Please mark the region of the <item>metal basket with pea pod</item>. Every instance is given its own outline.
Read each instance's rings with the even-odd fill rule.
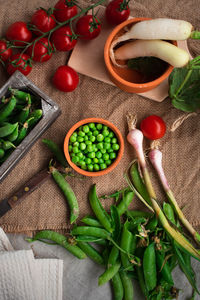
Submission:
[[[60,114],[60,109],[58,105],[23,75],[17,70],[9,79],[0,90],[0,106],[0,113],[4,105],[4,101],[13,94],[16,99],[15,94],[17,90],[27,93],[30,97],[24,105],[23,99],[18,98],[18,102],[13,104],[18,111],[10,118],[3,118],[0,126],[0,130],[7,131],[4,135],[4,131],[0,138],[0,143],[2,151],[2,156],[0,160],[0,182],[5,178],[18,162],[26,153],[36,141],[55,120]],[[18,137],[14,138],[15,131],[19,126],[20,132],[18,130]]]

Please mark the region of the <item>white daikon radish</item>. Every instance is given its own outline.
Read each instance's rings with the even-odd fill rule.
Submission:
[[[113,63],[116,65],[123,67],[125,66],[117,64],[115,60],[126,60],[134,58],[139,57],[151,56],[159,58],[167,62],[171,65],[175,67],[182,67],[186,65],[189,61],[189,55],[185,50],[181,49],[170,43],[165,41],[157,40],[135,40],[137,41],[130,42],[118,48],[114,53],[114,58]]]
[[[156,18],[158,19],[147,20],[139,22],[135,24],[125,33],[114,40],[111,44],[110,50],[110,54],[111,58],[114,56],[113,51],[114,47],[121,42],[133,39],[143,39],[148,40],[156,39],[169,40],[185,40],[189,38],[193,29],[192,24],[186,21],[182,20],[171,19],[165,18]]]

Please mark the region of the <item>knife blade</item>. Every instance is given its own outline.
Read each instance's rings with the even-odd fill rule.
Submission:
[[[0,203],[0,218],[10,210],[21,203],[24,199],[36,189],[44,183],[47,179],[51,177],[51,175],[47,168],[45,168],[34,175],[24,184],[11,196],[8,198],[3,199]]]

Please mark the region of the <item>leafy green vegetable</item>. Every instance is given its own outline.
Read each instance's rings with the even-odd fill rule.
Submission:
[[[186,112],[193,112],[200,108],[200,55],[189,62],[187,66],[183,68],[175,68],[172,72],[169,77],[169,96],[172,101],[172,105],[176,108]]]

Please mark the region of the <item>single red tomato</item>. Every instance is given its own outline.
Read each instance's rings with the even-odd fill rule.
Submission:
[[[10,41],[15,41],[16,39],[16,42],[14,42],[15,45],[20,46],[26,46],[26,42],[30,42],[32,38],[32,34],[31,31],[27,28],[27,24],[23,22],[19,21],[21,22],[16,22],[10,25],[7,30],[6,33],[6,38]]]
[[[47,11],[41,8],[34,13],[31,19],[31,23],[35,26],[34,32],[36,35],[40,35],[49,31],[54,28],[56,24],[55,17],[52,13],[52,9],[47,10]]]
[[[141,121],[140,128],[144,135],[146,137],[151,140],[154,140],[162,138],[165,134],[166,130],[166,125],[162,118],[156,115],[151,115]]]
[[[26,54],[17,53],[17,54],[12,55],[9,60],[7,66],[7,72],[10,76],[11,75],[17,70],[24,74],[25,76],[29,74],[31,72],[32,68],[30,58],[30,56]]]
[[[106,18],[108,22],[109,23],[113,25],[117,25],[127,20],[130,14],[130,10],[128,4],[129,3],[125,0],[114,0],[110,2],[106,8]]]
[[[77,6],[75,5],[75,1],[71,0],[60,0],[56,3],[55,7],[54,14],[56,18],[59,22],[63,22],[71,18],[77,14],[78,10],[77,11]]]
[[[53,83],[58,90],[65,92],[72,92],[77,86],[79,82],[79,78],[77,72],[69,66],[64,65],[59,67],[58,68],[53,77]]]
[[[84,16],[83,16],[77,21],[76,26],[76,34],[81,38],[79,39],[91,40],[95,38],[100,34],[101,28],[100,21],[99,23],[98,19],[91,15],[86,15]]]
[[[34,52],[33,49],[33,44],[27,49],[27,53],[31,58],[32,54],[32,50],[33,51],[33,55],[32,59],[37,62],[45,62],[49,60],[52,56],[52,52],[53,50],[52,45],[48,40],[47,38],[43,37],[36,42],[34,48]]]
[[[67,25],[62,27],[61,27],[52,33],[51,41],[54,45],[57,51],[68,51],[72,49],[73,49],[77,42],[77,36],[72,34],[72,32],[70,28],[71,27]]]
[[[6,40],[0,40],[0,60],[5,61],[9,59],[9,58],[12,54],[12,49],[10,48],[8,48],[8,44]]]

